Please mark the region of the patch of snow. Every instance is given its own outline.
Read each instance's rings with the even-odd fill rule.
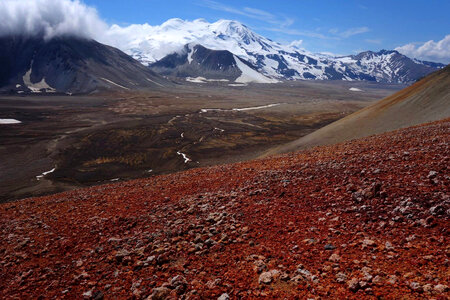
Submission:
[[[43,79],[39,82],[37,83],[32,83],[31,80],[32,67],[31,66],[30,68],[25,74],[22,78],[24,83],[27,87],[32,93],[41,93],[41,90],[44,90],[45,92],[52,93],[56,92],[56,90],[48,85],[45,80],[45,78],[41,78]],[[32,66],[33,62],[32,60],[31,65]]]
[[[261,109],[268,108],[281,105],[281,103],[274,103],[276,104],[272,104],[261,106],[252,107],[242,108],[234,108],[231,110],[236,111],[241,111],[256,110]]]
[[[154,170],[150,169],[146,171],[149,173],[154,172],[152,171]]]
[[[226,130],[216,127],[215,126],[214,130],[217,130],[221,132],[224,132]]]
[[[265,76],[250,67],[241,61],[237,56],[233,55],[234,58],[238,68],[240,69],[242,73],[235,81],[235,82],[244,83],[254,82],[259,83],[275,83],[280,81],[273,79],[272,79]]]
[[[36,179],[39,180],[40,180],[45,176],[55,171],[56,169],[56,165],[54,168],[48,171],[44,172],[40,175],[36,176]]]
[[[227,82],[230,80],[226,79],[206,79],[207,81],[212,82]]]
[[[187,59],[189,64],[191,64],[193,60],[192,56],[194,53],[194,49],[190,47],[192,46],[189,43],[188,48],[189,50]]]
[[[16,88],[20,88],[22,86],[20,84],[16,84]]]
[[[117,181],[121,178],[116,178],[109,180],[112,182]]]
[[[112,81],[105,78],[101,78],[103,77],[99,78],[109,83],[124,89],[129,90],[129,88],[123,86]]]
[[[206,82],[206,78],[202,77],[198,77],[194,78],[192,77],[188,77],[187,76],[186,81],[194,83],[204,83]]]
[[[185,164],[189,162],[190,161],[192,160],[188,157],[187,156],[186,154],[179,151],[177,151],[177,154],[183,157],[184,161]]]
[[[228,84],[228,86],[237,87],[244,87],[249,85],[245,83],[245,84],[240,83],[237,83],[233,84]]]
[[[270,104],[261,106],[250,107],[238,108],[227,109],[213,108],[206,108],[200,109],[200,113],[206,113],[212,111],[244,111],[255,110],[273,107],[281,105],[283,103],[272,103],[274,104]]]
[[[146,80],[155,84],[159,86],[163,87],[165,86],[161,84],[150,79],[146,77]]]
[[[0,119],[0,124],[18,124],[22,123],[21,121],[14,119]]]
[[[185,132],[181,133],[180,137],[181,135],[181,138],[184,138],[184,133]]]
[[[350,87],[352,88],[349,88],[350,91],[354,91],[359,92],[364,91],[358,88]]]
[[[230,80],[226,79],[209,79],[202,77],[198,76],[200,77],[194,77],[196,78],[191,77],[187,77],[186,80],[187,81],[195,83],[199,83],[214,82],[227,82]]]

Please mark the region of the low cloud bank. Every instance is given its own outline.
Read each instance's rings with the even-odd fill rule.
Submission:
[[[48,39],[58,36],[68,35],[89,38],[98,39],[107,31],[109,27],[105,22],[101,20],[95,8],[90,7],[77,0],[73,1],[67,0],[2,0],[0,3],[0,36],[15,35],[41,36]]]

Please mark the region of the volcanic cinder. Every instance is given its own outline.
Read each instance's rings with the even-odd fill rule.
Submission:
[[[190,170],[178,173],[72,191],[40,198],[32,198],[0,205],[0,298],[36,298],[43,294],[50,298],[136,298],[163,299],[167,297],[191,299],[232,298],[347,298],[352,299],[409,298],[448,299],[449,271],[448,251],[449,237],[449,167],[450,118],[442,121],[331,146],[319,147],[306,151],[242,163]]]

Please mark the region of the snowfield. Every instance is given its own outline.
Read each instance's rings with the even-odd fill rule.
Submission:
[[[251,68],[241,61],[238,57],[234,56],[234,58],[238,67],[242,72],[241,76],[236,79],[235,82],[240,83],[247,83],[251,82],[260,83],[274,83],[278,82],[278,80],[272,79],[265,76],[255,70]]]
[[[358,88],[350,87],[352,88],[349,88],[350,91],[361,92],[362,90]]]
[[[14,119],[0,119],[0,124],[18,124],[22,123],[21,121]]]

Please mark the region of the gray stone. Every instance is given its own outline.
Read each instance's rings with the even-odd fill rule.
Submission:
[[[167,299],[170,293],[170,289],[169,289],[165,287],[156,287],[158,288],[154,288],[152,294],[147,298],[150,300],[163,300]]]
[[[227,293],[223,293],[222,295],[217,298],[217,300],[229,300],[230,298],[228,294]]]
[[[280,272],[277,270],[274,269],[267,272],[263,272],[259,277],[259,283],[270,284],[275,279],[279,276]]]
[[[436,286],[435,284],[434,291],[437,293],[441,294],[447,291],[448,290],[448,286],[446,285],[441,284],[437,284]]]

